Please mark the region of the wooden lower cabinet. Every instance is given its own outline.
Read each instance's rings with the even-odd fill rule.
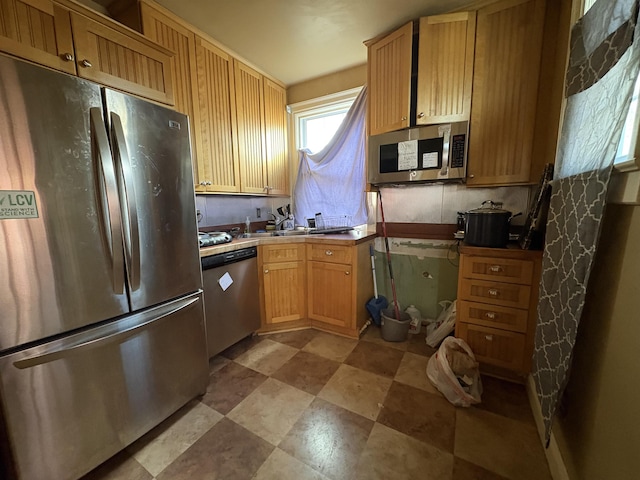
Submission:
[[[271,330],[283,328],[290,328],[293,322],[306,321],[306,290],[305,245],[301,243],[290,244],[268,245],[259,247],[258,262],[260,270],[260,280],[263,311],[263,330]]]
[[[530,372],[537,318],[538,289],[541,267],[542,252],[525,250],[472,247],[462,246],[459,271],[457,318],[455,335],[468,343],[484,372],[507,378],[521,380]]]
[[[357,338],[360,330],[369,317],[364,304],[373,296],[372,278],[369,253],[369,241],[358,245],[321,242],[264,245],[259,247],[258,261],[261,272],[262,325],[261,332],[307,327],[311,327]]]

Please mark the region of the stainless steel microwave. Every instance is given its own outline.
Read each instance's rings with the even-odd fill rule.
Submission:
[[[456,180],[464,180],[466,176],[468,136],[468,122],[458,122],[407,129],[369,137],[368,182],[372,184],[380,184]]]

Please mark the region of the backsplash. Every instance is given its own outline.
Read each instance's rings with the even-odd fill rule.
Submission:
[[[275,213],[277,208],[290,203],[289,197],[268,197],[252,196],[230,195],[196,195],[196,207],[200,212],[201,216],[198,225],[199,228],[233,224],[244,224],[247,215],[252,223],[259,222],[265,222],[270,218],[269,215],[272,211]],[[260,218],[257,217],[257,209],[260,208],[261,212]]]

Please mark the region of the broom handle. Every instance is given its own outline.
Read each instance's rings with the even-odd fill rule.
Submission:
[[[369,246],[371,260],[372,272],[373,276],[374,294],[375,299],[378,299],[378,292],[376,276],[375,262],[373,245],[371,243]]]
[[[387,259],[391,282],[392,291],[394,303],[394,308],[396,320],[400,321],[400,314],[397,300],[397,296],[394,276],[393,272],[389,246],[387,234],[381,192],[378,192],[382,222],[383,234],[385,245]]]

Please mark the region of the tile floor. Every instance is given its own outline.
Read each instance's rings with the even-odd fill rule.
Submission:
[[[305,330],[246,338],[210,361],[210,382],[206,395],[190,403],[141,439],[86,476],[83,480],[180,480],[184,479],[371,480],[431,479],[440,480],[551,479],[523,386],[483,376],[484,391],[481,404],[470,408],[455,408],[429,383],[425,372],[428,358],[435,351],[427,346],[421,334],[401,343],[389,343],[382,340],[378,327],[370,327],[359,341],[312,330]]]

